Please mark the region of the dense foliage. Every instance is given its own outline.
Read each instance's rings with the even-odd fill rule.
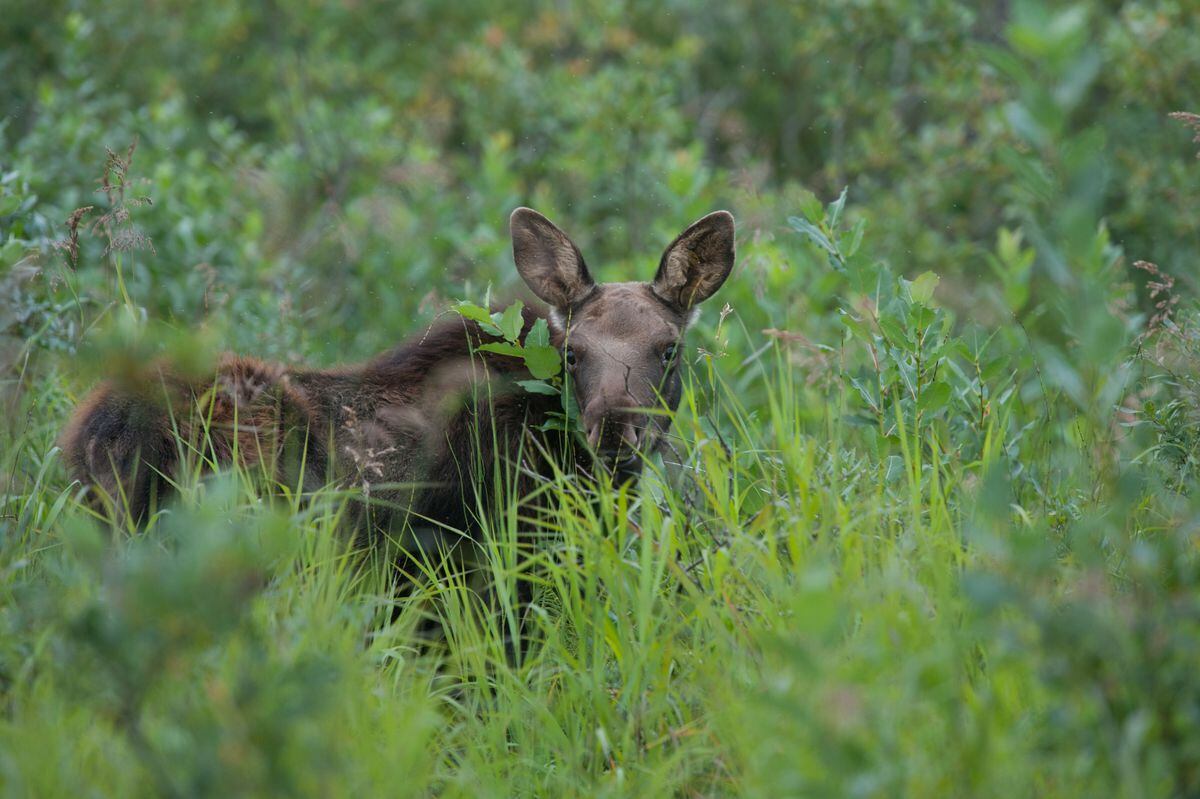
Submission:
[[[1200,434],[1200,321],[1195,298],[1200,221],[1199,117],[1168,113],[1200,109],[1196,7],[1185,0],[976,3],[947,0],[512,3],[360,2],[275,4],[19,0],[5,5],[0,44],[0,788],[13,795],[1193,796],[1200,792],[1200,574],[1196,541]],[[184,475],[178,502],[137,533],[97,525],[66,478],[54,441],[72,407],[100,375],[131,371],[159,356],[201,370],[221,348],[318,365],[371,356],[464,300],[519,296],[504,221],[516,205],[533,205],[567,229],[602,278],[649,277],[669,236],[705,212],[725,206],[739,219],[739,267],[693,333],[676,439],[634,490],[556,483],[564,505],[560,540],[531,567],[513,553],[518,517],[488,519],[487,562],[501,607],[488,609],[452,565],[434,563],[417,593],[398,597],[385,559],[356,551],[340,522],[348,497],[338,488],[267,502],[257,474]],[[512,586],[526,573],[541,574],[536,604],[522,625]],[[508,645],[518,629],[529,639],[518,658]]]

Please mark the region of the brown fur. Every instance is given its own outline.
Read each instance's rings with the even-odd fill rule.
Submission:
[[[591,454],[575,452],[568,435],[536,432],[561,407],[559,398],[524,392],[514,382],[530,377],[519,359],[476,351],[489,337],[474,322],[459,320],[440,324],[364,365],[331,370],[293,369],[238,356],[223,357],[212,380],[189,381],[160,368],[139,385],[102,384],[81,404],[63,434],[62,445],[70,474],[88,488],[88,501],[101,513],[120,523],[142,523],[169,491],[182,466],[200,459],[205,468],[234,464],[261,471],[276,482],[310,491],[331,481],[361,488],[367,501],[356,508],[357,526],[366,531],[392,531],[399,524],[472,533],[479,527],[478,511],[496,507],[494,464],[519,465],[515,494],[524,497],[552,458],[566,468],[592,465]],[[677,407],[681,388],[674,351],[686,328],[692,307],[719,289],[733,264],[733,218],[723,212],[709,215],[686,230],[664,254],[655,283],[594,284],[575,244],[546,218],[528,209],[517,209],[511,220],[516,266],[535,293],[554,305],[549,318],[552,343],[563,349],[590,442],[616,474],[629,477],[641,467],[639,457],[657,445],[670,420],[638,409]],[[523,337],[542,315],[525,309]]]
[[[295,370],[245,357],[224,356],[213,380],[195,384],[156,369],[156,387],[134,390],[111,383],[102,384],[79,406],[61,439],[70,475],[89,487],[88,500],[97,511],[120,522],[141,522],[167,492],[179,465],[193,457],[220,468],[234,463],[261,471],[279,483],[312,490],[332,480],[364,489],[373,506],[359,512],[371,518],[373,528],[392,526],[396,509],[408,508],[418,519],[470,529],[469,507],[477,504],[462,493],[479,463],[490,463],[492,454],[515,459],[527,417],[542,422],[554,399],[513,390],[512,380],[529,377],[517,360],[472,350],[488,339],[474,323],[455,321],[436,325],[416,340],[361,366],[332,370]],[[506,453],[482,452],[473,442],[493,440],[491,429],[475,430],[477,420],[495,420]],[[528,312],[526,330],[536,316]]]

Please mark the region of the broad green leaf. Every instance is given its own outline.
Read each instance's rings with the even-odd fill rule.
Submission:
[[[1013,367],[1010,360],[1002,355],[988,360],[983,363],[980,370],[982,379],[988,382],[992,382],[998,380],[1002,374],[1012,371]]]
[[[490,342],[481,345],[477,348],[481,351],[502,355],[520,358],[526,357],[526,349],[518,345],[506,342]]]
[[[850,426],[857,427],[874,427],[878,424],[878,420],[861,414],[850,413],[841,417],[841,421]]]
[[[866,218],[860,218],[849,233],[842,236],[843,246],[843,252],[846,258],[850,258],[858,252],[862,242],[866,226]]]
[[[904,460],[898,455],[893,455],[888,456],[885,462],[886,466],[885,481],[890,484],[900,480],[904,475]]]
[[[863,320],[846,311],[845,309],[839,308],[838,311],[841,322],[855,335],[864,341],[872,341],[874,337],[874,333]]]
[[[540,318],[535,321],[525,339],[525,346],[532,347],[549,346],[550,341],[549,336],[548,325],[545,319]]]
[[[817,197],[810,191],[804,189],[799,200],[799,205],[801,213],[806,219],[818,219],[823,215],[824,211],[823,205]]]
[[[556,348],[549,346],[526,346],[523,355],[526,366],[534,378],[541,379],[547,379],[558,375],[562,369],[561,355]]]
[[[560,431],[569,431],[573,428],[570,423],[563,414],[551,413],[546,421],[534,428],[541,432]]]
[[[844,208],[848,193],[848,187],[844,187],[838,199],[829,205],[828,228],[833,231],[836,231],[839,223],[841,214]]]
[[[548,413],[550,418],[536,429],[543,431],[557,430],[569,432],[578,431],[579,409],[572,392],[562,392],[563,406],[563,413]]]
[[[562,395],[564,417],[572,428],[577,427],[580,414],[580,409],[577,400],[573,391],[565,390]]]
[[[926,271],[920,275],[908,285],[910,296],[914,302],[923,305],[928,305],[932,297],[934,291],[940,280],[939,276],[935,273],[931,271]]]
[[[560,393],[559,389],[552,385],[541,380],[519,380],[517,382],[522,388],[530,393],[546,395],[557,395]]]
[[[524,305],[522,301],[517,300],[502,312],[492,314],[491,319],[498,329],[505,340],[511,342],[518,341],[523,324],[522,312]]]
[[[918,403],[918,409],[925,412],[932,412],[940,409],[948,403],[952,396],[951,386],[943,382],[938,382],[922,388]]]
[[[1018,263],[1021,259],[1024,234],[1020,229],[1013,230],[1002,226],[997,233],[997,254],[1002,262],[1009,264]]]
[[[463,300],[454,304],[453,310],[463,317],[467,319],[479,322],[491,322],[491,314],[484,308],[468,301]]]
[[[915,305],[910,309],[909,318],[911,326],[918,331],[922,331],[929,327],[936,319],[936,311],[923,305]]]
[[[915,366],[897,358],[893,358],[897,373],[903,386],[906,397],[915,397],[917,393],[917,388],[918,376]]]
[[[911,348],[911,342],[903,325],[894,316],[881,316],[878,321],[879,326],[881,331],[892,346],[904,348],[906,350]]]
[[[492,316],[485,308],[464,300],[455,304],[452,309],[464,318],[478,323],[483,331],[489,335],[500,336],[502,331],[492,322]]]
[[[880,408],[880,404],[876,396],[874,387],[869,387],[857,378],[851,377],[850,382],[860,395],[866,404],[875,412],[879,412]]]
[[[793,216],[788,218],[789,224],[798,232],[812,240],[831,255],[836,255],[836,249],[822,230],[814,224],[803,218]]]
[[[23,257],[27,249],[26,244],[17,238],[12,238],[0,248],[0,265],[13,265]]]

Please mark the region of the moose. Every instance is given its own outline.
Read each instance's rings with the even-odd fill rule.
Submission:
[[[279,483],[314,490],[331,482],[358,483],[371,501],[356,504],[356,527],[386,534],[403,526],[449,528],[473,536],[479,531],[479,510],[501,502],[492,473],[499,463],[514,464],[519,496],[537,476],[547,476],[555,458],[567,468],[602,468],[619,480],[636,478],[645,456],[660,445],[681,397],[680,355],[681,341],[700,304],[719,290],[734,266],[734,218],[726,211],[715,211],[686,228],[664,251],[652,282],[596,283],[575,243],[546,217],[524,206],[511,213],[510,228],[515,266],[530,290],[549,306],[545,312],[523,309],[522,341],[539,318],[547,321],[551,343],[561,353],[588,446],[574,446],[560,431],[539,432],[562,406],[562,398],[522,391],[515,382],[530,377],[521,359],[479,348],[496,337],[466,318],[439,321],[412,339],[362,365],[324,370],[292,368],[237,356],[222,356],[214,377],[195,381],[155,366],[152,380],[104,382],[79,405],[61,438],[70,475],[86,487],[87,500],[97,512],[119,524],[143,525],[169,493],[190,452],[202,452],[208,465],[259,468]]]

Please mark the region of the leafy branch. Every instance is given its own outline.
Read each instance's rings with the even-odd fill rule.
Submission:
[[[579,414],[573,393],[568,390],[561,352],[551,344],[547,321],[543,318],[537,318],[523,337],[524,325],[524,303],[518,300],[501,310],[495,311],[462,299],[451,308],[465,319],[476,322],[484,333],[501,340],[480,344],[476,350],[521,359],[532,378],[516,381],[526,392],[539,395],[558,396],[562,399],[562,414],[552,414],[552,419],[541,426],[540,430],[577,430]]]

